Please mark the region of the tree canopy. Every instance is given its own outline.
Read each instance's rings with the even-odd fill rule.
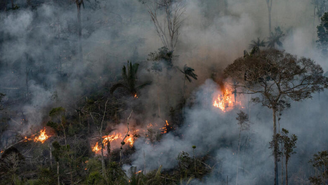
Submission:
[[[328,86],[328,79],[323,74],[323,70],[321,66],[317,64],[312,60],[307,58],[298,58],[298,57],[285,52],[273,49],[264,50],[246,57],[241,57],[236,60],[224,70],[225,75],[237,82],[237,86],[242,88],[243,93],[258,93],[263,98],[255,98],[254,100],[270,108],[278,108],[278,106],[288,105],[288,100],[298,101],[312,97],[311,93],[321,91]]]

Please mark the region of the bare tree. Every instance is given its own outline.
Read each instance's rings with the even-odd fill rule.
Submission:
[[[253,94],[258,94],[259,96],[251,99],[253,102],[262,104],[272,110],[273,116],[273,139],[274,145],[273,149],[275,178],[274,177],[275,185],[278,185],[278,143],[276,137],[275,137],[277,133],[276,124],[277,111],[290,106],[290,101],[300,101],[312,97],[311,93],[322,91],[323,89],[328,87],[328,78],[323,75],[323,70],[320,65],[315,64],[315,62],[310,59],[297,57],[279,50],[269,49],[271,50],[259,51],[257,52],[245,57],[240,57],[227,67],[224,72],[226,76],[231,78],[238,83],[237,86],[242,91],[238,93]]]
[[[173,52],[178,42],[179,35],[179,31],[182,25],[184,18],[183,20],[183,15],[185,11],[185,7],[183,3],[181,1],[173,0],[157,0],[153,3],[149,2],[144,2],[147,7],[148,11],[155,26],[156,30],[157,33],[161,40],[163,45],[168,48]],[[159,20],[164,16],[163,21]],[[161,16],[161,13],[165,14]]]

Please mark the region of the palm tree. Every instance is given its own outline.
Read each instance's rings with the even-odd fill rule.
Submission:
[[[275,30],[274,34],[272,31],[269,38],[268,39],[267,46],[270,48],[275,48],[275,45],[279,45],[277,46],[282,47],[282,42],[279,40],[285,36],[285,35],[281,29],[280,27],[276,27]]]
[[[249,46],[251,49],[255,47],[261,48],[259,47],[265,47],[266,45],[266,44],[265,40],[261,40],[258,36],[257,40],[252,40],[250,45]]]
[[[197,76],[194,72],[194,69],[190,67],[188,67],[185,63],[184,68],[183,70],[179,69],[184,75],[184,82],[183,93],[183,97],[185,93],[185,84],[186,78],[190,83],[192,80],[191,78],[195,79],[196,80],[197,80]]]
[[[136,63],[133,64],[128,61],[127,64],[127,66],[124,65],[122,69],[122,75],[123,79],[122,81],[115,84],[110,88],[110,93],[113,94],[116,89],[120,87],[121,87],[127,90],[132,96],[137,97],[137,91],[142,88],[146,86],[151,84],[151,82],[150,81],[143,83],[140,85],[136,86],[137,77],[137,73],[139,65],[140,64]]]

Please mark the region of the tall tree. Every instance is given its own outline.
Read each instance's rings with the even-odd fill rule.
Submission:
[[[316,42],[318,43],[318,47],[321,49],[323,54],[327,54],[328,52],[328,12],[327,12],[321,17],[321,21],[320,25],[317,26],[317,30],[318,40]]]
[[[183,15],[185,11],[185,7],[182,1],[176,0],[155,0],[155,2],[151,2],[148,0],[143,0],[142,2],[147,6],[148,12],[153,22],[156,29],[156,31],[161,40],[163,45],[168,48],[169,48],[170,51],[174,51],[175,48],[178,42],[179,36],[179,32],[183,22]],[[160,14],[164,12],[164,17],[163,22],[159,20],[161,19]]]
[[[297,57],[279,50],[270,49],[270,50],[259,51],[259,52],[245,57],[241,57],[237,59],[224,70],[225,76],[234,79],[238,84],[239,93],[255,94],[259,95],[252,99],[253,102],[262,104],[272,110],[273,119],[274,165],[274,171],[275,173],[274,184],[278,185],[278,143],[276,137],[277,132],[276,125],[277,120],[276,119],[278,110],[282,111],[285,108],[290,106],[290,101],[301,101],[312,97],[312,93],[322,91],[323,89],[328,87],[328,78],[323,75],[323,70],[320,65],[316,64],[313,60],[305,58],[297,58]]]
[[[184,98],[185,90],[185,85],[186,87],[185,83],[187,79],[190,83],[191,82],[193,77],[194,80],[197,80],[197,74],[194,73],[195,70],[193,68],[189,67],[185,64],[183,70],[179,69],[182,74],[183,72],[184,76],[184,81],[183,92],[183,96]]]
[[[252,40],[250,45],[248,46],[252,49],[256,47],[260,48],[261,47],[265,47],[266,45],[266,44],[265,40],[261,40],[258,36],[257,40]]]
[[[285,35],[281,29],[280,27],[276,27],[275,30],[275,32],[271,32],[269,37],[268,38],[267,46],[270,48],[275,48],[276,46],[276,45],[280,47],[284,46],[283,45],[281,41],[279,40],[282,39]]]
[[[291,156],[291,155],[297,153],[293,150],[296,148],[297,136],[294,134],[288,137],[289,131],[283,128],[282,127],[281,141],[283,144],[283,152],[282,152],[285,157],[285,161],[286,179],[286,185],[288,185],[288,163]]]
[[[271,33],[271,18],[272,4],[273,0],[266,0],[268,11],[268,16],[269,30],[270,35]]]
[[[110,93],[112,93],[118,88],[123,88],[129,92],[132,96],[137,97],[137,91],[142,88],[146,86],[151,84],[151,82],[149,81],[137,86],[136,84],[137,80],[137,74],[139,66],[138,62],[133,64],[128,61],[127,64],[127,66],[124,65],[122,69],[122,75],[123,79],[122,81],[115,84],[110,88]]]
[[[82,0],[74,0],[75,3],[77,7],[77,12],[78,26],[78,30],[79,46],[79,58],[80,62],[83,62],[82,45],[81,40],[82,36],[82,32],[81,17],[81,6],[85,7],[84,6],[84,1]]]
[[[315,185],[318,185],[327,184],[328,176],[328,151],[321,151],[316,154],[314,154],[313,159],[312,159],[308,162],[312,163],[313,167],[319,172],[319,175],[317,176],[313,176],[309,177],[310,182]]]
[[[51,121],[47,123],[47,125],[55,129],[55,131],[58,127],[57,124],[58,120],[59,122],[58,124],[62,127],[64,135],[65,145],[67,144],[67,139],[66,134],[65,127],[64,125],[66,121],[65,117],[64,113],[65,115],[65,109],[62,107],[56,107],[58,108],[54,108],[49,112],[49,116],[52,117],[50,118],[56,122],[57,123],[51,122]]]
[[[239,129],[238,142],[237,160],[237,170],[236,181],[236,185],[238,185],[239,166],[240,153],[241,139],[241,132],[245,130],[248,130],[250,126],[249,123],[249,119],[247,114],[242,111],[241,110],[238,114],[237,112],[238,117],[237,115],[236,119],[238,122]]]

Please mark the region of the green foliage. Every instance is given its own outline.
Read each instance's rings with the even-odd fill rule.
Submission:
[[[322,67],[314,62],[313,60],[305,58],[298,58],[295,56],[278,50],[271,49],[267,50],[264,50],[257,54],[246,57],[241,57],[237,59],[224,70],[225,76],[229,77],[237,83],[242,93],[246,92],[254,94],[258,94],[261,96],[251,99],[256,103],[261,103],[271,109],[280,110],[290,106],[289,100],[298,101],[312,97],[312,93],[320,91],[328,87],[328,78],[324,76]]]
[[[131,176],[129,180],[129,184],[134,185],[140,185],[145,184],[146,181],[147,183],[147,178],[145,176],[142,172],[137,172],[137,168],[135,167],[131,167],[129,170],[130,176]]]
[[[99,171],[94,171],[96,172],[91,172],[88,177],[87,179],[87,183],[91,185],[99,185],[104,184],[104,185],[106,184],[104,179]]]
[[[46,125],[54,129],[55,130],[59,129],[58,128],[58,124],[54,122],[50,121],[48,121]]]
[[[282,128],[281,141],[284,147],[283,148],[283,153],[286,159],[286,163],[288,163],[289,159],[292,156],[290,155],[297,153],[293,150],[296,148],[296,143],[298,139],[296,135],[294,134],[289,137],[289,135],[288,137],[289,131],[286,129]]]
[[[326,184],[326,183],[328,179],[328,151],[321,151],[316,154],[314,154],[313,159],[312,159],[308,162],[311,163],[314,168],[318,171],[319,175],[309,177],[310,182],[316,185]]]
[[[57,175],[55,173],[48,168],[40,168],[38,174],[38,179],[33,180],[28,182],[29,185],[37,185],[52,184],[56,184],[56,178],[53,178]]]
[[[321,21],[320,25],[317,26],[317,30],[318,40],[316,42],[318,43],[318,47],[322,50],[323,54],[325,54],[325,56],[328,52],[328,12],[327,12],[321,17]]]
[[[172,64],[173,56],[173,51],[171,51],[166,47],[165,46],[160,48],[159,47],[158,51],[152,52],[148,55],[150,57],[146,60],[151,61],[158,61],[153,63],[152,70],[157,71],[162,71],[162,69],[159,62],[164,62],[165,66],[169,69],[173,67],[173,62]]]
[[[270,48],[275,48],[277,44],[280,48],[281,47],[283,46],[281,41],[279,40],[282,39],[285,35],[281,29],[280,27],[276,27],[275,30],[275,31],[270,33],[270,37],[268,39],[267,46]]]
[[[65,112],[65,109],[62,107],[56,107],[58,108],[54,108],[49,112],[49,116],[53,118],[54,117],[56,117],[60,115]]]
[[[261,40],[258,36],[257,40],[252,40],[250,45],[249,46],[250,50],[251,49],[255,47],[259,47],[257,48],[264,47],[266,46],[266,44],[265,40]]]
[[[109,182],[120,182],[118,183],[123,184],[127,182],[127,177],[125,172],[119,164],[120,163],[114,162],[110,162],[108,166],[107,172],[106,172]]]
[[[122,75],[123,81],[115,84],[110,88],[110,93],[112,94],[118,88],[123,88],[126,90],[133,96],[137,95],[137,91],[142,88],[151,84],[151,82],[149,81],[137,86],[136,84],[137,80],[137,74],[139,66],[138,62],[133,64],[128,61],[127,63],[127,67],[124,65],[122,69]]]
[[[70,145],[61,145],[56,141],[55,140],[52,144],[52,145],[54,149],[52,152],[52,153],[54,157],[57,162],[61,159],[66,158],[70,155],[72,154],[70,150]]]
[[[21,180],[19,176],[18,175],[21,168],[24,164],[25,159],[23,155],[14,147],[10,147],[4,151],[0,159],[0,175],[1,183],[6,184],[21,184]]]
[[[192,81],[191,78],[195,79],[196,80],[197,80],[197,76],[194,72],[195,70],[193,68],[189,67],[185,64],[183,70],[179,69],[184,75],[186,80],[187,79],[190,83]]]

